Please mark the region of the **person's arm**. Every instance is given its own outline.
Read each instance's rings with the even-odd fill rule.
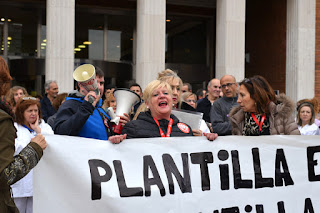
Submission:
[[[100,95],[97,95],[94,91],[90,91],[90,92],[86,94],[82,103],[76,100],[68,100],[63,103],[60,107],[57,113],[56,120],[55,118],[54,132],[57,134],[73,136],[77,136],[86,122],[90,115],[92,115],[96,105],[100,99]],[[89,102],[89,98],[91,95],[94,99],[92,103]]]
[[[294,119],[290,116],[289,118],[285,118],[284,121],[284,127],[285,135],[300,135],[300,130],[299,132],[298,126]]]
[[[15,149],[14,145],[16,136],[14,126],[13,128],[12,121],[8,120],[1,121],[0,126],[0,136],[1,140],[0,147],[0,182],[5,183],[9,185],[13,184],[22,178],[29,173],[32,168],[34,168],[39,161],[43,154],[42,150],[46,147],[46,143],[43,136],[39,136],[34,142],[30,142],[17,156],[13,156]],[[37,145],[40,143],[41,145]]]
[[[55,134],[74,136],[77,136],[86,122],[90,115],[92,115],[94,108],[92,104],[86,101],[80,104],[75,100],[67,100],[66,102],[61,105],[57,113],[57,115],[55,121],[54,130]]]
[[[43,154],[41,147],[37,152],[39,145],[33,142],[31,142],[17,155],[13,157],[13,161],[4,169],[3,173],[8,185],[12,185],[13,184],[22,178],[29,173],[31,169],[32,169],[36,166]]]
[[[223,112],[220,105],[218,104],[213,103],[210,113],[210,117],[212,125],[213,132],[218,134],[219,135],[231,135],[232,133],[232,128],[231,124],[229,120]]]

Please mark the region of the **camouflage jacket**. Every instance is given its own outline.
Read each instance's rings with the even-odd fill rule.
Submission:
[[[15,149],[14,145],[16,136],[16,130],[13,124],[12,117],[2,110],[0,110],[0,213],[15,212],[19,212],[15,205],[11,197],[10,189],[10,185],[16,182],[22,178],[33,168],[34,168],[42,156],[43,154],[41,147],[37,143],[31,142],[18,154],[20,155],[13,156]]]

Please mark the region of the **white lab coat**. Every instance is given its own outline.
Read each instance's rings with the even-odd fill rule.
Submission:
[[[26,176],[17,182],[15,184],[11,185],[13,197],[15,198],[20,197],[32,197],[33,195],[33,170],[31,170]],[[31,132],[26,128],[20,124],[14,123],[14,125],[17,130],[17,137],[15,140],[15,151],[14,155],[18,155],[21,151],[24,148],[28,145],[32,138],[36,136],[36,132]],[[41,134],[45,135],[46,134],[54,134],[54,133],[51,127],[43,120],[41,120],[41,122],[39,126],[41,129]]]
[[[311,125],[308,124],[303,127],[302,126],[298,126],[299,132],[300,130],[301,135],[320,135],[320,130],[318,126],[314,123]]]

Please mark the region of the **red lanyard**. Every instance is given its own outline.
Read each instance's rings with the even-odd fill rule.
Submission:
[[[264,114],[262,115],[260,123],[258,121],[256,117],[252,112],[251,115],[253,118],[255,122],[259,127],[259,130],[262,131],[262,126],[264,122],[266,115]]]
[[[172,128],[173,120],[174,119],[170,118],[167,130],[167,135],[165,136],[165,135],[160,127],[158,120],[154,118],[155,121],[159,128],[161,137],[171,137],[170,136]]]

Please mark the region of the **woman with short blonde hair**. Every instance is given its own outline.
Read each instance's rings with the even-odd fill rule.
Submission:
[[[186,102],[188,104],[194,108],[196,109],[197,97],[194,93],[188,92],[184,92],[181,96],[182,101]]]
[[[133,120],[127,123],[122,130],[122,134],[128,138],[139,138],[162,137],[175,137],[192,136],[193,134],[191,127],[186,124],[179,121],[171,112],[173,105],[171,86],[165,81],[158,80],[154,80],[148,84],[144,91],[144,95],[146,108],[146,111],[139,114],[137,120]],[[208,140],[214,140],[218,134],[210,133],[205,134]],[[122,140],[113,140],[113,138],[108,139],[113,143],[118,143]]]

